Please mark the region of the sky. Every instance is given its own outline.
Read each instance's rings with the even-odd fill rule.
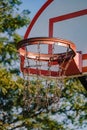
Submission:
[[[28,10],[27,9],[31,12],[29,15],[30,19],[32,20],[36,13],[47,0],[21,0],[22,2],[21,6],[19,7],[20,11],[20,12],[24,10]],[[25,33],[27,28],[25,26],[24,28],[18,31],[18,33],[21,33],[21,36],[24,36]]]
[[[36,13],[39,9],[47,0],[21,0],[23,3],[21,6],[22,9],[27,9],[31,12],[29,16],[31,18],[33,18]]]

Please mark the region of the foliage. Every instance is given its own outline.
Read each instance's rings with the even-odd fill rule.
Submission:
[[[14,33],[15,30],[20,28],[28,24],[29,24],[29,17],[26,16],[30,13],[28,10],[22,10],[24,11],[20,13],[22,14],[18,14],[18,7],[21,3],[21,1],[19,0],[3,0],[1,1],[0,2],[0,20],[1,18],[0,26],[0,30],[1,34],[3,32],[5,33],[6,31],[9,35],[13,35],[11,34]]]
[[[64,130],[68,129],[69,130],[70,126],[72,127],[72,130],[82,128],[86,126],[87,120],[87,101],[87,94],[85,90],[82,87],[77,79],[76,80],[75,78],[73,83],[73,79],[69,80],[66,81],[66,86],[63,91],[62,96],[60,100],[61,101],[60,106],[60,108],[55,111],[44,111],[44,108],[39,114],[37,110],[37,114],[34,113],[35,109],[33,107],[31,111],[25,111],[23,99],[24,81],[23,79],[16,77],[15,76],[15,81],[13,76],[14,75],[6,71],[6,69],[1,69],[0,72],[0,79],[1,77],[0,84],[0,125],[4,127],[3,129],[6,129],[13,130],[17,128],[20,128],[32,130],[37,128],[41,130]],[[37,89],[33,91],[36,93],[38,91]],[[34,87],[34,82],[32,82],[32,86]],[[39,107],[42,107],[42,104],[39,104]],[[79,88],[78,89],[77,83],[79,84]],[[1,78],[2,76],[3,78],[3,79]],[[33,116],[32,114],[33,111]]]
[[[59,117],[61,114],[61,117],[63,117],[61,121],[63,121],[63,122],[66,126],[70,126],[74,129],[72,130],[77,129],[82,129],[86,127],[87,127],[87,92],[81,84],[77,78],[72,78],[74,79],[69,79],[65,81],[65,87],[62,93],[62,97],[60,101],[61,102],[60,109],[58,112]]]
[[[14,119],[13,114],[15,108],[17,104],[15,103],[18,101],[16,101],[19,97],[22,90],[23,90],[23,86],[21,84],[20,85],[18,80],[18,82],[13,80],[13,77],[11,73],[10,75],[10,73],[5,70],[7,69],[1,69],[0,72],[0,125],[1,123],[4,127],[8,128],[9,125],[13,120]]]
[[[17,42],[21,39],[21,36],[15,32],[17,31],[17,30],[23,27],[28,25],[30,21],[29,17],[28,16],[30,12],[27,10],[23,10],[20,14],[18,8],[18,7],[21,3],[21,1],[19,0],[4,0],[0,1],[0,34],[1,32],[0,41],[0,63],[4,66],[9,70],[13,72],[13,73],[16,72],[18,73],[19,71],[17,68],[18,58],[16,46]],[[16,63],[16,67],[15,65]]]

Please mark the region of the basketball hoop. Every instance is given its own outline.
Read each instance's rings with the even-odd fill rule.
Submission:
[[[44,109],[46,110],[53,109],[58,109],[59,101],[61,94],[61,92],[64,86],[63,80],[66,75],[67,69],[70,63],[76,54],[76,48],[74,44],[70,41],[65,40],[57,38],[39,37],[35,37],[37,38],[33,38],[25,39],[19,42],[17,46],[18,51],[22,60],[23,57],[23,62],[21,59],[21,70],[23,74],[25,82],[26,80],[24,87],[25,87],[24,94],[25,108],[30,111],[31,111],[33,107],[35,111],[37,110],[39,111],[40,109],[41,111],[40,106]],[[50,55],[48,52],[48,46],[51,46],[52,49]]]

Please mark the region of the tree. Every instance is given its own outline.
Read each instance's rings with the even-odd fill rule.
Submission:
[[[15,68],[17,68],[17,59],[18,61],[17,52],[16,46],[17,42],[21,39],[21,36],[16,33],[17,30],[23,27],[28,25],[30,20],[28,16],[29,13],[31,13],[27,10],[23,10],[19,15],[18,10],[18,6],[20,6],[21,2],[20,0],[4,0],[0,1],[0,29],[1,36],[0,39],[0,63],[10,70],[12,70],[12,72],[17,71],[19,71]],[[15,65],[16,63],[16,67]]]
[[[4,71],[0,70],[0,79],[1,77],[0,84],[1,84],[0,89],[0,97],[1,95],[0,102],[0,120],[1,128],[6,129],[12,129],[12,130],[17,128],[30,129],[30,130],[38,128],[39,129],[46,130],[44,129],[50,130],[52,129],[57,130],[57,129],[61,130],[72,129],[72,130],[82,128],[86,126],[87,112],[87,104],[86,99],[87,94],[82,87],[77,79],[73,79],[69,80],[66,81],[66,86],[63,91],[61,99],[60,108],[55,111],[41,111],[41,113],[36,114],[34,113],[35,109],[33,107],[31,111],[25,111],[24,107],[23,96],[23,79],[17,78],[17,80],[15,82],[12,78],[12,74],[11,74],[4,69],[2,70]],[[79,84],[79,88],[78,89],[77,84]],[[40,104],[39,104],[40,106],[42,105]],[[4,78],[1,78],[2,77]]]
[[[60,100],[61,104],[59,112],[58,110],[59,117],[60,115],[63,116],[62,121],[64,122],[65,126],[69,126],[71,129],[69,130],[80,129],[84,129],[86,127],[87,129],[87,92],[82,85],[78,79],[79,78],[73,78],[69,79],[66,79],[65,82],[65,87],[63,91],[61,101]]]
[[[18,7],[21,3],[20,0],[3,0],[1,1],[0,2],[0,20],[1,18],[0,25],[0,30],[1,34],[0,39],[0,87],[0,129],[3,130],[16,130],[16,128],[23,129],[31,130],[35,129],[42,130],[64,130],[68,129],[72,130],[72,129],[86,126],[87,128],[87,120],[86,122],[87,116],[87,94],[85,90],[84,90],[79,82],[77,78],[71,79],[65,79],[65,86],[67,87],[64,87],[60,101],[60,108],[56,109],[55,111],[50,109],[46,108],[43,109],[42,103],[38,104],[41,105],[39,107],[41,111],[35,111],[36,106],[31,109],[31,111],[25,109],[24,104],[23,98],[24,86],[24,79],[20,78],[18,74],[19,74],[19,70],[17,65],[18,61],[18,56],[16,48],[17,43],[22,37],[16,33],[18,29],[28,25],[30,21],[29,16],[28,16],[30,12],[28,10],[24,10],[20,15],[18,11]],[[33,98],[33,95],[33,94],[37,93],[38,89],[34,89],[36,84],[35,83],[33,79],[31,82],[31,89],[29,89],[34,91],[29,91]],[[51,89],[52,94],[53,94],[53,90],[54,84],[53,86],[52,84]],[[45,90],[43,90],[44,94],[45,96]],[[43,98],[44,100],[44,95]]]
[[[12,79],[12,74],[6,71],[8,70],[4,69],[1,69],[0,72],[0,128],[1,130],[8,129],[10,126],[11,122],[13,122],[14,118],[15,117],[13,113],[15,111],[16,113],[15,108],[16,101],[17,99],[20,94],[21,89],[22,91],[21,87],[24,87],[22,86],[17,82]]]

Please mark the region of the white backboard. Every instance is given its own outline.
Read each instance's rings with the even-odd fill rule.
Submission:
[[[47,1],[41,8],[34,17],[31,22],[25,34],[25,38],[36,37],[45,37],[43,36],[52,37],[57,37],[65,39],[70,40],[76,44],[77,50],[78,51],[82,51],[82,53],[87,53],[87,0],[47,0]]]
[[[81,52],[80,56],[79,58],[77,53],[76,58],[75,56],[76,60],[75,60],[77,68],[79,68],[80,72],[85,74],[86,73],[87,75],[87,0],[47,0],[47,1],[39,10],[31,21],[31,22],[28,27],[25,33],[24,39],[35,37],[53,37],[65,39],[73,42],[76,46],[76,48],[77,52]],[[24,62],[23,60],[22,62]],[[71,71],[71,68],[70,69]]]

